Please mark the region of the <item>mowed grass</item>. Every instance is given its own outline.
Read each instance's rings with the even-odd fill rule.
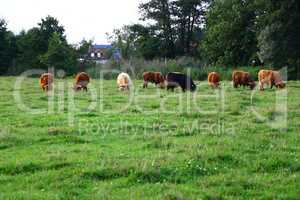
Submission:
[[[89,93],[81,92],[73,94],[70,88],[73,80],[56,80],[54,96],[42,92],[38,84],[38,79],[25,79],[20,89],[14,89],[16,77],[1,77],[0,85],[0,199],[165,199],[169,200],[178,199],[300,199],[300,97],[299,93],[300,82],[289,82],[287,91],[278,92],[268,89],[263,92],[257,91],[253,93],[248,89],[233,89],[230,82],[224,82],[221,90],[213,90],[207,86],[205,82],[198,82],[198,91],[194,94],[188,92],[184,94],[178,89],[175,93],[157,89],[153,86],[142,90],[142,81],[135,81],[135,92],[131,93],[118,91],[115,81],[107,81],[93,80]],[[286,100],[287,106],[287,125],[284,127],[284,104]],[[16,99],[19,96],[27,110],[18,105]],[[264,118],[258,118],[252,110],[256,111]],[[275,109],[278,104],[281,109]]]

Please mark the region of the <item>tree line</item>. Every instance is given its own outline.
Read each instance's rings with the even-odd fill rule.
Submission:
[[[145,59],[164,58],[174,58],[182,56],[187,56],[203,60],[207,65],[230,66],[238,66],[267,65],[274,68],[289,67],[289,70],[295,72],[300,68],[300,2],[296,0],[181,0],[149,0],[148,2],[140,4],[139,8],[142,20],[146,20],[152,22],[146,25],[139,24],[127,25],[114,31],[109,37],[112,42],[121,49],[124,57],[128,59],[132,57],[141,57]]]
[[[165,0],[150,0],[139,5],[140,19],[145,23],[129,24],[108,34],[108,39],[116,47],[120,49],[124,60],[135,58],[140,58],[148,60],[157,59],[172,59],[185,56],[194,58],[209,66],[223,66],[234,67],[239,66],[262,65],[276,68],[287,67],[292,74],[299,74],[300,62],[300,2],[295,0]],[[8,30],[5,20],[0,19],[0,74],[6,74],[14,71],[21,72],[27,69],[38,68],[46,69],[52,67],[62,69],[68,72],[76,71],[78,64],[77,58],[87,53],[92,41],[83,40],[76,47],[67,43],[64,27],[54,17],[48,16],[43,19],[32,29],[15,34]]]
[[[0,19],[0,75],[7,74],[18,74],[30,69],[44,69],[46,70],[53,67],[57,69],[61,69],[70,74],[77,71],[78,64],[78,58],[87,53],[89,47],[91,43],[91,41],[82,40],[77,46],[71,45],[67,42],[64,28],[57,19],[51,16],[47,16],[40,21],[37,26],[32,28],[27,31],[22,31],[18,34],[15,34],[7,29],[7,24],[4,19]]]

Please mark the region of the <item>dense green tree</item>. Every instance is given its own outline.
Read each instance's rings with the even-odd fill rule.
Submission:
[[[63,26],[59,25],[58,20],[48,15],[45,19],[41,19],[41,21],[38,26],[31,29],[26,32],[22,31],[17,37],[17,67],[16,71],[21,72],[27,69],[38,68],[42,68],[46,69],[49,67],[45,63],[41,61],[40,57],[45,54],[48,50],[49,42],[54,33],[58,36],[60,40],[66,42],[64,34],[64,30]]]
[[[257,0],[256,4],[257,3],[261,9],[257,18],[258,30],[258,41],[259,53],[260,57],[263,62],[276,68],[280,68],[286,66],[293,67],[295,72],[296,67],[300,68],[300,2],[296,0],[291,0],[271,1],[273,0],[259,1]]]
[[[4,19],[0,19],[0,75],[7,73],[8,69],[14,64],[14,60],[16,55],[16,46],[15,37],[13,33],[7,30],[7,25],[5,20]]]
[[[125,26],[121,29],[115,30],[113,34],[109,38],[115,46],[121,50],[123,58],[128,59],[132,57],[142,57],[146,59],[152,59],[157,57],[161,57],[161,42],[160,38],[155,35],[153,27],[146,27],[140,24],[133,24],[135,25]]]
[[[160,43],[161,45],[159,38],[151,36],[152,35],[143,35],[145,36],[141,36],[138,41],[139,46],[138,47],[138,51],[142,57],[148,60],[150,60],[156,58],[161,57],[160,52]]]
[[[40,64],[39,57],[43,52],[40,51],[40,44],[41,38],[40,33],[38,28],[33,28],[28,31],[27,32],[23,31],[17,36],[17,66],[19,70],[18,71],[20,72],[24,70],[34,68],[38,68],[42,67]]]
[[[110,40],[113,45],[120,49],[120,50],[124,59],[130,59],[131,56],[134,56],[135,49],[133,41],[133,36],[130,31],[129,26],[125,26],[119,29],[115,29],[111,35],[108,34],[108,40]]]
[[[63,26],[59,24],[59,21],[55,18],[51,16],[47,16],[47,17],[43,19],[42,18],[40,23],[38,23],[38,26],[40,34],[40,42],[39,40],[40,51],[43,53],[47,51],[48,47],[48,43],[53,34],[55,33],[59,36],[60,40],[66,40],[65,36],[64,34],[65,30]]]
[[[52,37],[50,38],[47,52],[44,55],[40,56],[40,61],[48,67],[53,67],[56,69],[61,69],[66,71],[67,72],[71,72],[75,70],[77,64],[76,59],[76,54],[72,47],[68,45],[66,41],[61,39],[60,35],[57,33],[53,33]]]
[[[277,68],[289,66],[291,71],[295,71],[299,73],[300,63],[300,2],[296,0],[283,0],[279,1],[269,0],[246,0],[242,1],[236,0],[215,0],[211,5],[207,16],[206,25],[205,38],[201,45],[202,50],[205,52],[204,57],[208,59],[209,63],[216,63],[228,65],[248,65],[254,60],[260,60],[261,63]]]
[[[257,43],[255,27],[255,19],[256,17],[253,5],[253,0],[246,0],[242,1],[238,0],[214,0],[207,15],[205,38],[201,47],[204,52],[204,58],[208,59],[209,63],[214,63],[234,66],[239,65],[249,65],[256,57],[257,47]]]
[[[0,68],[1,66],[0,71],[1,74],[5,73],[8,67],[9,61],[8,63],[8,58],[6,50],[8,45],[7,42],[7,29],[5,20],[1,19],[0,20]]]
[[[150,20],[155,23],[146,26],[138,24],[123,27],[123,28],[115,31],[110,39],[122,50],[122,54],[125,59],[127,59],[131,56],[141,56],[147,59],[152,59],[156,57],[171,58],[183,55],[191,56],[196,54],[197,47],[199,44],[202,34],[202,29],[201,25],[204,19],[204,14],[206,10],[209,0],[179,0],[175,1],[163,0],[151,0],[147,2],[140,4],[139,8],[142,15],[142,20]]]
[[[172,26],[173,25],[172,21],[171,4],[169,0],[150,0],[149,2],[140,4],[139,8],[141,13],[142,13],[142,19],[145,20],[152,20],[155,22],[156,30],[157,28],[158,37],[161,38],[161,51],[163,57],[175,57],[175,34],[174,30]]]
[[[162,41],[161,41],[159,37],[155,35],[154,30],[152,27],[146,27],[142,25],[138,24],[134,24],[136,25],[129,26],[129,29],[135,51],[135,55],[140,56],[148,60],[157,57],[161,56],[160,54],[161,52],[160,45]]]
[[[88,53],[91,46],[93,42],[92,40],[87,40],[83,39],[78,45],[77,51],[75,52],[77,52],[77,56],[83,58],[86,56],[87,56]]]
[[[192,55],[193,50],[197,49],[197,45],[198,46],[201,39],[202,31],[202,26],[204,22],[204,17],[208,3],[211,1],[205,0],[180,0],[172,2],[172,12],[177,38],[177,47],[178,52],[176,53],[187,55]]]

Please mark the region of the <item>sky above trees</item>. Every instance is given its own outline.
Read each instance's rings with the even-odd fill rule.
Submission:
[[[0,8],[0,18],[4,18],[8,24],[8,29],[13,31],[16,34],[23,30],[27,30],[35,26],[40,20],[48,15],[54,16],[63,24],[66,31],[67,40],[71,43],[77,43],[83,39],[94,39],[95,42],[100,43],[107,43],[106,32],[111,32],[115,29],[120,27],[125,24],[129,24],[138,22],[139,15],[138,12],[138,6],[141,2],[145,2],[145,0],[128,0],[124,1],[116,0],[87,0],[83,1],[39,0],[28,0],[24,1],[20,0],[10,0],[8,1],[2,1]]]

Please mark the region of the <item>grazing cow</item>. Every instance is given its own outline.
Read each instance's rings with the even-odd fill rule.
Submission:
[[[178,73],[168,73],[167,78],[167,90],[172,90],[173,92],[175,88],[179,86],[180,86],[184,93],[187,90],[194,92],[196,89],[197,88],[192,79],[184,74]]]
[[[256,87],[256,83],[255,82],[252,78],[249,72],[239,71],[234,71],[232,75],[233,86],[236,88],[238,88],[240,86],[246,87],[246,86],[250,87],[251,91],[252,90]]]
[[[43,91],[47,91],[52,90],[53,86],[53,75],[50,73],[45,73],[41,75],[39,82],[40,85],[43,90]]]
[[[208,79],[208,84],[213,88],[218,88],[220,84],[220,76],[219,74],[215,72],[211,72],[210,74],[209,72]]]
[[[260,90],[264,90],[264,84],[270,85],[271,89],[272,89],[274,85],[277,88],[283,89],[286,86],[282,79],[282,78],[279,72],[278,71],[266,70],[261,70],[258,74],[259,83],[260,87]]]
[[[145,72],[143,75],[144,83],[143,88],[147,88],[148,86],[149,81],[150,83],[154,83],[156,86],[159,85],[161,89],[165,88],[165,77],[159,72]]]
[[[130,90],[130,89],[132,86],[132,82],[130,76],[126,73],[122,73],[118,75],[117,79],[117,83],[120,91],[123,91]]]
[[[76,91],[85,90],[83,91],[88,91],[88,88],[87,87],[90,81],[90,77],[87,73],[83,72],[79,73],[78,73],[75,78],[75,82],[74,89]]]

